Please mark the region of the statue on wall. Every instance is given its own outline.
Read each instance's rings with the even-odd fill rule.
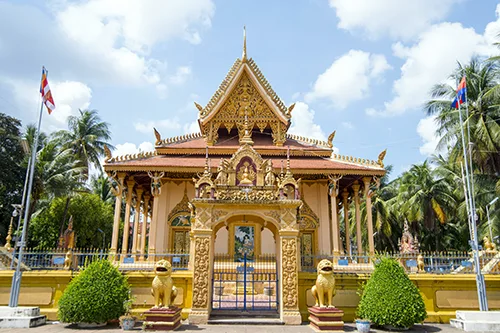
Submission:
[[[220,185],[228,185],[228,173],[229,163],[227,160],[221,159],[220,163],[218,167],[218,172],[217,176],[215,180],[215,184]]]
[[[317,268],[317,277],[316,284],[312,287],[311,292],[316,301],[315,306],[319,306],[321,308],[327,307],[332,308],[334,307],[333,302],[333,298],[335,294],[335,279],[333,275],[333,266],[332,262],[327,259],[323,259],[318,263]]]
[[[419,243],[417,237],[412,235],[409,229],[408,221],[406,220],[405,220],[403,233],[402,236],[398,242],[400,253],[405,254],[418,253],[419,251]]]
[[[266,170],[265,179],[265,185],[268,186],[273,186],[276,180],[276,178],[273,172],[272,161],[270,160],[268,160],[266,164],[266,167],[265,172]]]
[[[172,267],[170,263],[166,260],[159,260],[155,265],[155,278],[153,279],[151,292],[154,298],[154,308],[168,308],[173,306],[173,303],[177,295],[177,288],[173,284],[173,280],[171,276],[172,271]]]

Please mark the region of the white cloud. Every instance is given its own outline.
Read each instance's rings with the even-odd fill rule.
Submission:
[[[459,23],[452,23],[446,22],[432,26],[429,30],[421,34],[417,43],[411,46],[405,46],[400,42],[393,44],[393,51],[396,56],[406,60],[401,69],[401,77],[393,83],[394,96],[391,101],[384,103],[384,110],[367,109],[366,114],[374,116],[394,116],[419,107],[430,97],[429,92],[435,84],[446,81],[457,65],[457,61],[466,64],[474,55],[489,56],[499,52],[491,43],[494,39],[493,32],[500,30],[500,22],[496,21],[489,24],[484,35],[477,34],[472,28],[465,28]]]
[[[336,10],[336,14],[339,19],[338,27],[350,31],[355,31],[360,30],[368,35],[368,37],[373,39],[388,35],[395,38],[409,39],[417,35],[433,23],[445,18],[453,4],[462,0],[424,0],[412,1],[390,0],[329,0],[329,5]]]
[[[347,121],[343,122],[340,124],[345,128],[349,130],[354,129],[354,125],[350,122]]]
[[[313,86],[313,90],[305,95],[305,100],[308,102],[323,98],[328,99],[336,106],[340,108],[344,108],[351,102],[365,98],[369,92],[371,80],[380,78],[385,71],[391,68],[383,55],[370,53],[358,50],[350,50],[350,51],[334,61],[332,65],[323,73],[319,75]]]
[[[56,108],[50,116],[46,114],[45,106],[42,123],[42,130],[49,132],[62,129],[67,129],[67,118],[73,115],[77,115],[79,109],[85,109],[89,107],[92,96],[92,91],[87,85],[81,82],[73,81],[68,81],[60,82],[51,80],[50,84]],[[3,82],[10,86],[12,92],[12,96],[17,107],[22,113],[26,119],[30,119],[29,123],[35,123],[38,118],[38,114],[40,106],[39,82],[31,81],[7,79],[8,78],[0,78],[0,82]]]
[[[326,136],[320,126],[314,122],[314,118],[315,112],[305,103],[301,102],[297,102],[293,110],[292,124],[288,132],[292,134],[313,138],[321,140],[326,140]]]
[[[421,154],[428,156],[440,152],[436,150],[436,149],[441,137],[436,135],[438,127],[436,120],[436,116],[430,116],[420,120],[417,126],[417,132],[422,139],[423,145],[419,149]]]
[[[183,128],[177,116],[173,118],[171,118],[160,120],[155,121],[139,122],[134,123],[134,128],[138,131],[144,133],[152,133],[155,127],[161,134],[162,130],[166,131],[174,131],[176,132]],[[168,137],[171,135],[166,134],[164,136],[162,132],[162,137]]]
[[[184,124],[183,129],[185,134],[194,133],[200,132],[200,129],[198,121],[192,121],[194,122]]]
[[[191,67],[187,66],[181,66],[179,67],[178,67],[176,72],[175,75],[174,75],[170,77],[170,81],[171,83],[176,85],[180,85],[184,84],[191,75],[192,72]]]
[[[128,154],[134,154],[140,152],[147,152],[152,151],[154,150],[154,146],[152,142],[144,141],[146,142],[142,142],[138,147],[136,144],[128,142],[122,144],[118,144],[115,146],[115,150],[113,152],[113,156],[120,156]]]

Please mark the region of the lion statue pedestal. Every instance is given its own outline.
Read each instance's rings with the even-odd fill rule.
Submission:
[[[152,294],[154,298],[155,306],[144,313],[145,319],[143,326],[145,330],[158,330],[167,331],[176,330],[181,324],[181,308],[174,306],[174,301],[177,295],[177,289],[173,284],[173,280],[171,276],[172,270],[171,264],[166,260],[160,260],[155,265],[155,277],[152,283]]]
[[[317,266],[317,270],[318,276],[315,284],[311,290],[312,294],[315,299],[315,306],[308,308],[310,325],[315,331],[324,331],[343,330],[344,326],[343,318],[344,312],[341,310],[334,307],[333,302],[333,298],[335,294],[335,279],[333,275],[333,266],[332,262],[326,259],[322,259]]]

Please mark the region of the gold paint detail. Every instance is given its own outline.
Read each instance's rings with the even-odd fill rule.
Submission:
[[[282,290],[283,296],[283,306],[284,310],[293,310],[298,309],[298,277],[297,254],[297,242],[296,238],[282,238],[282,276],[283,286]]]
[[[333,148],[333,140],[335,136],[336,132],[337,131],[333,131],[328,137],[328,142],[327,140],[328,146],[329,148]]]
[[[299,229],[302,230],[306,230],[317,229],[319,225],[319,218],[310,207],[304,199],[302,199],[302,204],[299,210]]]
[[[383,161],[386,155],[387,151],[387,149],[385,149],[385,150],[381,152],[378,156],[377,164],[381,167],[382,167],[383,169],[384,165]]]
[[[332,262],[327,259],[323,259],[318,263],[317,268],[317,277],[315,285],[312,287],[311,292],[315,300],[315,306],[318,306],[322,308],[328,307],[329,308],[333,308],[333,298],[335,295],[335,279],[333,273],[333,266]]]
[[[210,247],[210,238],[206,237],[195,237],[195,256],[194,261],[193,284],[193,300],[192,309],[203,309],[208,307],[209,281],[209,267],[210,259],[209,255]]]
[[[161,193],[161,188],[162,184],[161,180],[164,176],[164,172],[157,172],[151,173],[153,172],[148,171],[148,175],[151,179],[151,194],[154,196],[159,196]]]
[[[112,155],[112,154],[109,148],[105,143],[104,145],[104,153],[105,157],[104,162],[107,163],[113,158]]]
[[[156,128],[153,127],[154,132],[156,140],[155,142],[155,146],[157,146],[161,144],[162,140],[161,135],[156,129]]]
[[[173,285],[172,272],[172,268],[170,262],[166,260],[159,260],[155,265],[154,270],[155,276],[152,282],[152,287],[151,292],[154,298],[154,308],[168,308],[173,306],[175,298],[177,297],[177,288]]]
[[[189,199],[187,195],[187,190],[185,187],[184,192],[184,194],[180,202],[177,203],[177,204],[168,215],[168,220],[170,220],[176,216],[177,215],[183,213],[190,213],[191,210],[189,206]]]
[[[328,143],[328,142],[316,139],[300,136],[294,134],[286,133],[286,138],[290,139],[303,143],[319,147],[320,148],[324,148],[328,149],[327,151],[331,153],[331,148],[334,146],[330,147]]]

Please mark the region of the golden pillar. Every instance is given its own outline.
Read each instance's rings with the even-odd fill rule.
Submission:
[[[349,213],[349,203],[348,199],[349,193],[345,187],[342,193],[343,200],[344,220],[345,225],[346,241],[346,252],[350,257],[351,253],[351,238],[350,234]]]
[[[133,192],[133,188],[135,184],[135,182],[131,176],[127,182],[127,197],[125,215],[123,232],[122,249],[122,254],[127,254],[128,250],[128,244],[130,229],[130,216],[132,201]]]
[[[193,295],[192,308],[189,317],[190,323],[197,324],[207,324],[211,309],[212,279],[211,279],[213,267],[213,232],[211,228],[212,214],[212,204],[200,202],[196,202],[192,204],[195,208],[194,222],[191,230],[192,244],[191,242],[192,250],[191,255],[193,258],[192,264],[193,270],[193,287],[192,285]]]
[[[153,196],[152,216],[150,226],[149,236],[148,255],[148,261],[156,261],[156,231],[158,222],[159,214],[160,202],[160,197],[162,184],[161,179],[164,175],[164,173],[154,172],[156,173],[147,172],[151,179],[151,193]]]
[[[358,181],[355,181],[353,185],[352,186],[354,194],[355,208],[356,230],[357,252],[358,255],[361,255],[363,251],[362,250],[362,239],[361,222],[360,207],[360,203],[359,194],[360,186]]]
[[[338,182],[341,177],[339,176],[329,176],[330,180],[330,196],[331,204],[332,226],[331,230],[332,234],[332,250],[334,255],[336,256],[340,254],[340,230],[338,221],[337,206],[338,184]]]
[[[110,252],[112,255],[116,254],[118,245],[119,233],[121,212],[122,198],[124,187],[124,183],[125,173],[119,173],[117,177],[113,179],[116,181],[116,188],[112,186],[111,189],[116,198],[115,201],[115,208],[114,215],[113,230],[111,244]]]
[[[148,194],[144,195],[143,205],[143,220],[141,233],[140,250],[141,257],[142,261],[144,259],[145,251],[146,236],[147,230],[148,210],[149,206],[150,196],[151,195]]]
[[[370,190],[370,186],[372,178],[373,177],[365,177],[363,178],[364,186],[364,192],[366,203],[366,209],[367,227],[368,235],[369,251],[370,255],[374,255],[374,246],[372,212],[372,206],[371,197],[374,193]]]
[[[142,187],[137,187],[136,190],[136,203],[135,208],[134,225],[133,232],[132,249],[132,253],[136,256],[138,252],[138,243],[137,245],[138,239],[138,234],[140,215],[142,197],[143,191]]]

